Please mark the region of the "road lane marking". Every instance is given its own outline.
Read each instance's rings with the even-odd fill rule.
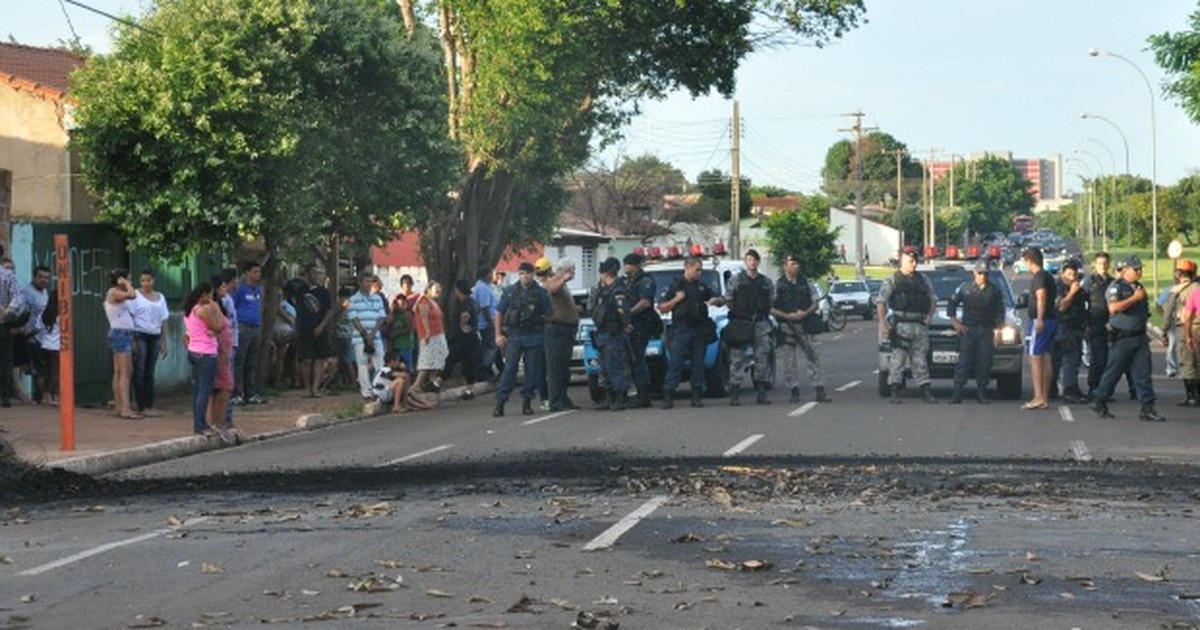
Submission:
[[[668,500],[669,496],[662,495],[652,498],[634,511],[624,517],[611,527],[583,546],[582,551],[586,552],[609,549],[622,535],[631,529],[642,519],[650,515]]]
[[[833,336],[829,339],[832,341],[836,341],[840,340],[843,336],[842,334],[838,334]]]
[[[124,540],[108,543],[74,554],[70,556],[17,573],[18,576],[36,576],[118,548],[139,543],[165,535],[175,531],[180,528],[160,528],[148,533]],[[193,526],[207,521],[209,517],[198,517],[194,519],[186,520],[181,527]]]
[[[804,404],[800,407],[788,413],[788,417],[798,417],[803,415],[809,411],[813,408],[819,404],[815,401],[811,401]]]
[[[375,465],[378,468],[388,467],[397,464],[402,463],[416,459],[452,448],[454,444],[446,444],[411,454]]]
[[[520,423],[523,426],[531,426],[548,420],[566,415],[574,412],[576,410],[567,410],[551,413],[547,415],[524,421]]]
[[[1074,422],[1075,420],[1073,413],[1069,407],[1065,406],[1059,406],[1059,412],[1061,417],[1064,422]]]
[[[835,391],[840,392],[844,392],[857,386],[863,382],[859,380],[855,380],[835,389]]]
[[[765,434],[754,434],[743,440],[723,453],[722,457],[731,457],[740,453],[753,444],[765,437]]]
[[[1086,462],[1092,460],[1092,455],[1085,444],[1082,440],[1073,440],[1071,443],[1071,449],[1074,456],[1077,461]]]

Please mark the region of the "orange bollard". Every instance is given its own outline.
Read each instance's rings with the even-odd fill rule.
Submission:
[[[71,302],[72,294],[70,253],[69,240],[66,234],[55,234],[54,239],[56,276],[58,305],[48,305],[47,308],[58,308],[58,322],[60,329],[59,398],[60,432],[60,446],[62,451],[71,452],[75,450],[75,408],[73,345],[73,329],[71,317]]]

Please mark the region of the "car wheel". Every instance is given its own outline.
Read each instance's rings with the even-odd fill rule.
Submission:
[[[1006,399],[1020,399],[1022,396],[1022,377],[1019,372],[1018,374],[1013,374],[999,375],[996,377],[999,394]]]

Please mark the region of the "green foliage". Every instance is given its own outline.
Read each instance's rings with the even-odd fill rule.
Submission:
[[[780,187],[771,185],[763,185],[759,186],[752,186],[749,192],[755,198],[763,197],[768,198],[782,198],[793,194],[792,192]]]
[[[1200,11],[1194,11],[1188,18],[1189,29],[1173,33],[1166,32],[1148,37],[1150,48],[1154,53],[1156,62],[1167,74],[1164,91],[1176,100],[1194,122],[1200,123]]]
[[[732,176],[718,169],[711,169],[700,173],[697,178],[697,186],[702,196],[702,203],[706,205],[710,212],[721,221],[729,221],[732,191]],[[741,176],[739,190],[739,218],[751,218],[753,203],[751,193],[751,179]]]
[[[1029,213],[1035,203],[1028,180],[1014,168],[1009,160],[996,156],[987,156],[970,164],[958,162],[954,169],[954,204],[959,210],[945,212],[946,220],[952,222],[949,226],[939,225],[938,229],[941,234],[948,227],[952,233],[961,232],[964,226],[974,233],[1011,230],[1012,216]],[[950,206],[950,177],[943,177],[935,183],[935,202],[939,210],[939,223],[942,209]]]
[[[891,214],[891,222],[893,226],[903,231],[905,245],[920,245],[924,224],[924,209],[919,205],[904,205],[899,212]]]
[[[819,195],[814,195],[807,198],[797,211],[776,213],[765,219],[766,237],[775,266],[781,267],[785,256],[795,253],[800,259],[800,273],[810,278],[820,278],[829,272],[833,260],[837,253],[836,244],[840,230],[831,230],[828,219],[829,199]]]
[[[890,152],[899,150],[906,151],[906,145],[887,133],[878,130],[863,135],[862,150],[863,155],[862,184],[864,204],[882,204],[891,199],[889,206],[894,208],[896,193],[896,159]],[[822,173],[822,190],[838,208],[854,204],[855,188],[854,157],[854,141],[844,138],[833,144],[827,151]],[[919,199],[920,189],[903,185],[903,181],[920,180],[922,176],[922,166],[906,154],[901,157],[900,165],[902,184],[902,197],[909,202]]]
[[[385,239],[402,216],[443,199],[456,156],[445,138],[440,65],[427,44],[403,41],[398,21],[387,7],[373,0],[162,0],[142,22],[147,30],[124,27],[117,34],[113,54],[95,57],[73,77],[72,91],[78,101],[73,145],[84,157],[83,175],[86,185],[98,197],[103,218],[118,224],[134,246],[168,260],[199,251],[230,251],[246,238],[263,238],[270,248],[306,249],[332,233],[353,234],[363,246]]]

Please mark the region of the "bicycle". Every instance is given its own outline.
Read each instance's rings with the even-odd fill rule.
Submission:
[[[831,331],[840,331],[846,326],[847,320],[847,314],[839,309],[828,292],[821,299],[822,303],[819,309],[826,327]]]

